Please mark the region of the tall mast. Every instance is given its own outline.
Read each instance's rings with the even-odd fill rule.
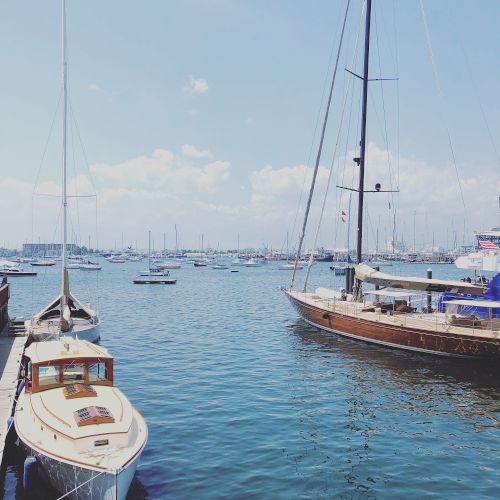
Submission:
[[[363,225],[364,186],[365,163],[366,143],[367,102],[368,94],[369,72],[370,27],[371,21],[371,0],[367,0],[366,5],[366,18],[365,39],[364,60],[363,83],[362,118],[361,129],[359,173],[358,202],[358,217],[357,240],[357,249],[356,264],[362,263],[362,247]]]
[[[148,233],[148,270],[151,271],[151,230],[149,230]]]
[[[67,266],[67,72],[66,49],[66,17],[65,0],[62,0],[62,68],[63,90],[62,144],[62,192],[63,214],[62,227],[63,225],[62,252],[62,277],[61,281],[62,293],[61,315],[65,306],[66,305],[68,289],[66,264]]]

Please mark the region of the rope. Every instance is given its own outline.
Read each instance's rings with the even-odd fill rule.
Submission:
[[[344,37],[346,23],[350,4],[350,0],[347,0],[345,13],[336,59],[334,71],[330,88],[329,96],[326,108],[319,147],[317,155],[307,204],[303,222],[302,231],[296,256],[294,269],[290,288],[293,288],[299,259],[301,252],[307,224],[310,208],[320,162],[323,144],[333,92],[334,84],[335,84],[339,60]]]
[[[57,500],[61,500],[61,499],[65,498],[76,491],[83,486],[87,484],[95,479],[101,475],[106,473],[109,471],[105,470],[92,477],[88,480],[83,483],[82,483],[70,491],[61,496],[57,498]]]

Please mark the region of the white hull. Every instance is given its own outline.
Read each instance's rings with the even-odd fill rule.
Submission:
[[[58,328],[55,327],[51,328],[50,327],[44,328],[39,326],[35,328],[28,326],[27,330],[28,334],[32,335],[35,341],[57,340],[59,336],[70,337],[75,339],[84,340],[94,343],[100,339],[100,322],[95,325],[92,325],[86,328],[75,328],[68,332],[60,333]],[[28,320],[28,325],[31,324]]]
[[[36,456],[39,471],[46,481],[50,483],[61,494],[69,493],[66,498],[74,500],[125,500],[139,461],[141,453],[138,453],[132,461],[119,471],[94,470],[54,458],[28,445],[20,436],[20,440],[27,455]],[[83,485],[75,491],[68,493],[81,485]]]

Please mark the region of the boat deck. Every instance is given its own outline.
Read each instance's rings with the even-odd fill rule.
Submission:
[[[7,420],[13,413],[16,391],[17,390],[20,364],[24,350],[26,338],[25,336],[9,336],[9,324],[0,333],[0,464],[2,463],[3,457],[3,453],[7,436]]]
[[[451,333],[459,335],[469,336],[473,335],[480,338],[500,339],[500,324],[494,329],[486,329],[470,327],[463,327],[450,324],[447,320],[445,313],[423,313],[419,312],[411,313],[398,313],[388,314],[381,312],[374,312],[362,311],[372,304],[366,303],[361,303],[337,300],[333,295],[329,297],[325,297],[316,293],[306,293],[297,291],[293,291],[289,293],[303,302],[328,311],[355,317],[361,319],[378,322],[384,324],[425,330],[429,330],[442,333]]]

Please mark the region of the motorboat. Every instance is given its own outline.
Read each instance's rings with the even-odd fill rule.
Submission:
[[[155,263],[155,266],[159,269],[167,269],[172,270],[181,268],[181,264],[177,262],[173,261],[165,261],[167,262],[163,262]]]
[[[126,261],[126,259],[118,257],[112,257],[107,259],[106,259],[109,263],[113,263],[118,264],[125,263]]]
[[[99,264],[94,262],[88,261],[86,262],[81,264],[79,268],[82,271],[98,271],[102,269],[102,266]]]
[[[138,274],[141,276],[169,276],[169,271],[167,270],[163,270],[156,268],[151,268],[147,271],[143,271]]]
[[[297,264],[297,266],[296,267],[294,262],[288,262],[279,266],[279,270],[294,270],[294,269],[298,270],[302,270],[304,266]]]
[[[46,267],[50,267],[56,265],[56,261],[51,259],[40,259],[29,263],[31,266]]]
[[[262,267],[262,264],[258,261],[255,259],[251,258],[245,263],[245,267]]]
[[[83,340],[62,337],[56,340],[31,344],[25,351],[22,363],[23,378],[14,415],[15,428],[23,449],[28,456],[25,464],[36,462],[38,472],[63,496],[72,499],[96,498],[108,500],[125,500],[148,436],[147,422],[114,383],[113,358],[106,349]]]
[[[246,266],[248,260],[247,260],[239,257],[231,261],[231,265],[234,266]]]
[[[19,263],[7,260],[0,260],[0,276],[36,276],[38,272],[32,271],[24,271],[19,267]]]

